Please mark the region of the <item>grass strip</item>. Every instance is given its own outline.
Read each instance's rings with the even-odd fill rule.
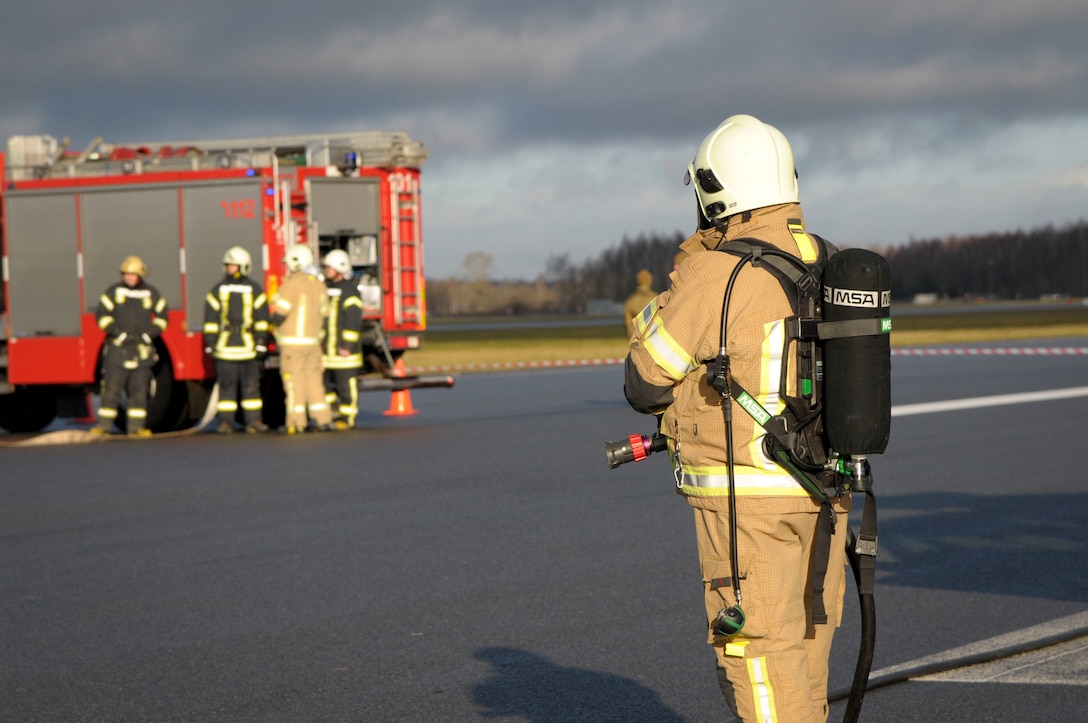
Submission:
[[[465,323],[461,319],[434,321],[425,334],[423,349],[405,352],[405,365],[412,368],[460,368],[523,363],[625,358],[627,351],[627,342],[623,335],[621,323],[610,319],[602,319],[600,324],[587,325],[585,317],[568,317],[579,322],[577,326],[536,326],[529,328],[506,328],[498,325],[512,322],[509,317],[474,320],[481,324],[495,323],[494,328],[442,329],[446,325]],[[914,313],[897,317],[893,309],[892,347],[907,347],[945,344],[1073,337],[1088,337],[1088,307],[1073,306],[1067,309],[1052,309],[979,312]]]

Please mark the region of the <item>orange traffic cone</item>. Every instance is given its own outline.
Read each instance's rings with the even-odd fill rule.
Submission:
[[[406,416],[415,414],[418,412],[413,408],[409,392],[406,388],[405,390],[392,391],[391,403],[390,408],[383,413],[387,416]],[[393,377],[402,377],[406,376],[406,370],[402,359],[398,358],[394,366]]]

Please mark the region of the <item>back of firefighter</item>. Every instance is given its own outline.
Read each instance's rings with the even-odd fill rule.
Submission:
[[[333,429],[330,409],[325,399],[321,343],[325,318],[328,314],[327,292],[324,282],[310,270],[314,262],[313,255],[308,246],[298,245],[289,250],[284,260],[288,274],[272,299],[270,320],[275,327],[275,336],[280,355],[280,371],[286,398],[286,417],[285,434],[295,434],[305,431],[309,421],[313,421],[317,430],[328,431]]]
[[[227,435],[235,430],[234,422],[240,406],[246,431],[256,433],[269,430],[261,419],[263,408],[260,385],[261,363],[266,353],[269,327],[266,298],[261,285],[249,277],[252,264],[250,253],[238,245],[229,249],[223,257],[224,278],[211,289],[205,299],[204,338],[205,352],[214,358],[219,392],[217,409],[219,421],[216,432]]]
[[[817,241],[806,233],[798,197],[792,150],[781,132],[750,116],[732,116],[704,139],[689,170],[700,212],[701,229],[680,246],[689,255],[670,276],[672,286],[649,305],[636,322],[636,336],[625,366],[625,394],[635,410],[660,415],[660,431],[668,437],[679,490],[693,509],[703,583],[709,643],[715,647],[719,683],[729,707],[744,721],[826,721],[828,662],[834,628],[839,626],[844,585],[844,548],[850,497],[834,499],[835,526],[824,580],[814,580],[814,541],[821,509],[800,484],[768,457],[762,445],[763,430],[733,399],[732,404],[733,447],[729,450],[721,396],[708,382],[708,367],[720,350],[723,300],[728,281],[740,258],[714,249],[731,239],[754,238],[808,261],[816,260]],[[738,274],[728,309],[726,347],[733,378],[773,414],[782,411],[781,379],[791,388],[796,374],[782,374],[784,363],[792,372],[795,352],[782,359],[784,319],[792,314],[790,303],[775,276],[748,264]],[[729,461],[734,465],[738,569],[731,568]],[[720,613],[740,604],[746,619],[739,632],[722,634],[716,622]],[[822,582],[826,625],[811,613]],[[733,588],[739,583],[742,601],[737,599]]]
[[[168,325],[166,301],[155,288],[145,281],[150,271],[145,262],[137,256],[127,256],[120,265],[121,281],[112,285],[101,295],[96,310],[97,324],[108,335],[103,348],[102,371],[103,375],[101,401],[98,413],[99,426],[92,431],[99,434],[111,431],[118,416],[118,408],[123,394],[127,396],[126,425],[129,436],[149,436],[152,432],[146,426],[152,368],[157,359],[154,342]]]
[[[361,338],[363,321],[363,304],[357,284],[354,279],[350,259],[344,250],[332,250],[323,259],[325,279],[329,301],[329,312],[326,321],[323,357],[325,376],[326,399],[330,406],[334,405],[337,416],[335,427],[342,430],[354,428],[358,411],[358,379],[363,363],[361,347]]]

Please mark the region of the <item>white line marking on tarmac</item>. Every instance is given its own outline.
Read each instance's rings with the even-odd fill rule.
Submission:
[[[1080,397],[1088,395],[1088,386],[1033,392],[989,396],[894,406],[891,411],[891,417],[963,410],[976,408]]]

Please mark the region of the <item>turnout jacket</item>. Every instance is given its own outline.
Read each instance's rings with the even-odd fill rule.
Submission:
[[[652,300],[635,321],[636,328],[625,368],[625,396],[636,411],[660,415],[660,432],[668,437],[680,492],[691,497],[710,498],[728,496],[726,433],[721,396],[709,385],[706,366],[717,358],[720,343],[723,302],[728,281],[740,258],[732,254],[712,251],[726,241],[753,237],[810,262],[816,258],[817,242],[805,232],[800,204],[780,204],[732,217],[724,231],[715,228],[697,232],[680,246],[690,254],[670,275],[671,287]],[[729,307],[726,346],[732,376],[773,415],[784,408],[779,389],[782,363],[795,364],[795,350],[791,347],[788,360],[781,358],[785,332],[784,319],[794,312],[777,278],[766,270],[747,264],[737,276]],[[807,492],[763,451],[762,442],[764,431],[733,399],[732,408],[734,470],[737,496],[809,497]],[[785,375],[792,395],[796,374]]]
[[[203,332],[205,349],[214,359],[229,361],[245,361],[254,359],[266,350],[269,327],[266,298],[261,285],[241,273],[225,276],[206,296]]]
[[[328,306],[326,286],[319,277],[304,271],[299,271],[288,274],[272,298],[271,321],[276,327],[276,341],[281,346],[319,346],[323,332],[324,319],[328,316]]]
[[[168,325],[168,305],[156,288],[141,279],[135,287],[129,287],[122,280],[110,286],[101,296],[96,308],[97,325],[107,334],[107,341],[126,362],[153,364],[155,360],[153,342]]]
[[[363,319],[363,304],[357,284],[353,279],[344,278],[337,282],[326,279],[328,299],[328,315],[326,319],[324,346],[324,364],[326,369],[347,369],[361,367],[363,362],[361,350],[361,334]],[[341,350],[347,351],[348,355],[341,355]]]

